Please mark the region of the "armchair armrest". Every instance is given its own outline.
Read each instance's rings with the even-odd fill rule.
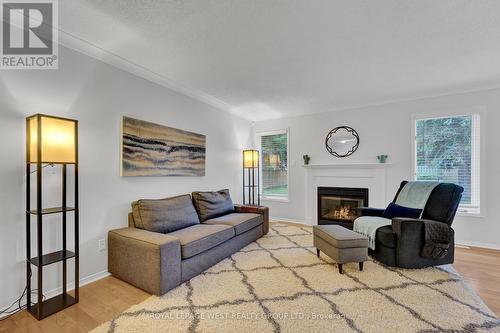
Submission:
[[[269,229],[269,208],[264,206],[242,205],[234,205],[235,211],[237,213],[254,213],[259,214],[263,216],[263,233],[264,235],[268,233]]]
[[[392,221],[392,230],[397,234],[397,263],[399,267],[406,268],[425,267],[419,264],[426,262],[432,263],[432,260],[421,257],[421,253],[425,240],[425,228],[424,221],[429,222],[442,223],[440,222],[421,219],[401,218],[394,218]],[[453,257],[454,236],[454,232],[451,227],[451,240],[450,257]]]
[[[385,209],[374,208],[364,207],[359,207],[360,212],[361,216],[374,216],[381,217],[385,211]]]
[[[423,221],[419,219],[401,218],[394,218],[392,221],[392,230],[397,234],[397,243],[396,260],[399,267],[408,268],[412,268],[412,266],[418,259],[425,240],[425,229]]]
[[[119,278],[126,281],[135,286],[153,294],[162,295],[171,289],[177,286],[181,283],[181,251],[180,240],[172,236],[167,235],[134,228],[123,228],[109,231],[108,236],[108,269],[110,273]]]
[[[424,236],[424,224],[422,219],[402,218],[394,218],[392,221],[392,230],[400,237],[407,237],[411,235],[416,236]]]

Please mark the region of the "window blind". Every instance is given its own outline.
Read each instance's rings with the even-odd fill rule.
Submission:
[[[262,195],[265,197],[288,197],[288,136],[286,131],[281,133],[260,136],[262,179]]]
[[[428,180],[455,183],[462,186],[464,190],[460,206],[460,210],[474,213],[479,212],[479,199],[480,195],[479,188],[479,115],[466,115],[438,118],[416,119],[415,170],[415,180]]]

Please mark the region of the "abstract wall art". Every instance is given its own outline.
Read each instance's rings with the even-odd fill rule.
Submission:
[[[205,135],[198,134],[157,124],[124,116],[122,119],[121,170],[121,176],[205,176],[206,139]]]

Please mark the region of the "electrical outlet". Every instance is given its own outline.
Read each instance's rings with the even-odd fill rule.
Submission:
[[[106,243],[105,239],[99,239],[98,243],[98,247],[99,251],[105,251],[106,249]]]

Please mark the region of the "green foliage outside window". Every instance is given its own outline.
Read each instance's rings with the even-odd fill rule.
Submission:
[[[463,195],[461,204],[471,204],[471,195],[472,179],[471,175],[472,155],[472,116],[460,116],[454,117],[417,120],[416,127],[416,174],[417,180],[431,180],[455,183],[465,188]]]
[[[262,167],[262,181],[263,189],[262,191],[264,196],[287,197],[288,195],[288,139],[288,138],[286,133],[281,134],[261,136]]]

